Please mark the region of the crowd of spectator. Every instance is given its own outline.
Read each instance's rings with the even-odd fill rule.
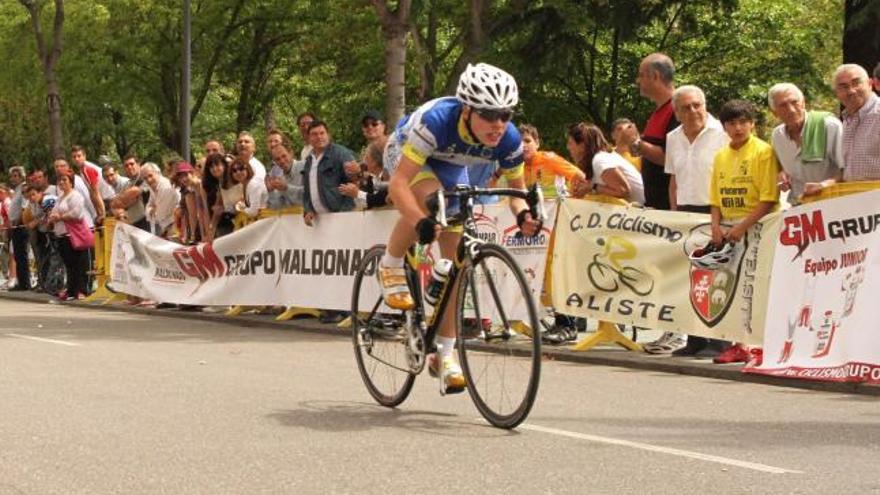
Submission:
[[[843,110],[838,114],[808,109],[802,91],[792,83],[778,83],[767,91],[768,109],[779,122],[766,142],[753,133],[758,109],[747,101],[712,102],[720,107],[718,118],[709,113],[705,94],[698,85],[675,86],[675,67],[670,57],[656,52],[642,59],[636,80],[640,94],[656,106],[640,132],[637,124],[626,118],[613,122],[608,135],[589,121],[571,125],[566,131],[568,159],[541,148],[540,130],[529,124],[521,124],[527,184],[538,183],[550,199],[564,188],[577,198],[591,193],[612,196],[650,208],[711,215],[713,243],[737,242],[759,218],[779,207],[780,192],[788,192],[787,201],[795,205],[840,181],[880,181],[880,103],[871,86],[880,92],[880,63],[871,77],[861,66],[846,63],[835,70],[831,87]],[[9,168],[8,184],[0,184],[0,225],[3,238],[2,272],[7,274],[7,290],[50,292],[62,299],[82,298],[90,292],[89,251],[74,235],[80,222],[91,229],[109,217],[182,244],[210,242],[233,231],[240,216],[255,218],[264,210],[302,209],[305,224],[312,225],[335,212],[388,206],[387,184],[392,170],[385,168],[388,129],[380,113],[368,110],[360,121],[365,144],[358,154],[333,140],[330,125],[309,111],[298,116],[295,126],[302,145],[298,154],[289,135],[279,128],[267,132],[263,157],[271,162],[267,168],[257,157],[257,143],[250,132],[239,133],[229,154],[221,140],[208,139],[194,164],[178,158],[159,165],[128,154],[120,163],[92,164],[83,146],[70,147],[70,161],[59,159],[52,164],[55,185],[48,182],[50,171],[39,166]],[[667,332],[644,348],[652,354],[713,355],[720,363],[749,360],[755,353],[745,347]],[[487,163],[469,173],[472,185],[492,185],[499,177],[495,163]],[[52,284],[52,266],[64,266],[66,285]],[[33,252],[35,274],[32,278],[28,251]],[[569,332],[551,342],[565,341],[577,334]]]

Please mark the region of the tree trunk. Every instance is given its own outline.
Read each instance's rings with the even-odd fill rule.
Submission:
[[[469,6],[468,29],[461,55],[457,59],[447,81],[445,89],[445,94],[454,94],[457,86],[460,74],[466,69],[468,64],[477,60],[482,53],[485,47],[484,13],[486,5],[484,0],[469,0]]]
[[[375,9],[380,21],[385,41],[385,79],[386,87],[385,122],[394,127],[405,111],[405,75],[407,40],[410,29],[411,0],[399,0],[395,11],[390,10],[386,0],[372,0]]]
[[[60,90],[55,69],[62,53],[63,45],[64,0],[55,0],[55,13],[53,25],[52,44],[51,49],[47,46],[42,30],[40,18],[42,6],[33,0],[18,0],[29,12],[36,40],[37,50],[43,73],[46,86],[50,149],[53,158],[61,158],[65,157],[63,138],[63,126]]]
[[[873,0],[846,0],[845,6],[843,42],[843,63],[853,63],[863,66],[870,74],[880,59],[880,38],[877,34],[878,26],[880,22],[880,2]]]

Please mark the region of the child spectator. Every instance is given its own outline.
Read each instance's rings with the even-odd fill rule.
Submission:
[[[709,203],[711,207],[712,243],[718,246],[725,242],[736,243],[741,241],[751,227],[767,214],[778,208],[779,195],[777,177],[780,167],[770,145],[753,135],[756,111],[753,104],[740,100],[731,100],[722,107],[719,117],[730,140],[729,144],[721,149],[715,156],[711,180]],[[749,361],[751,353],[759,360],[761,351],[758,347],[750,352],[744,345],[735,343],[726,349],[713,360],[719,364]]]

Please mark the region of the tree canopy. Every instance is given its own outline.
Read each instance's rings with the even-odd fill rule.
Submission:
[[[642,122],[651,109],[651,102],[639,97],[634,81],[639,59],[651,52],[664,51],[677,63],[677,83],[694,83],[705,89],[711,111],[735,96],[764,105],[767,88],[778,81],[798,83],[812,103],[834,109],[828,78],[842,58],[844,7],[838,0],[420,0],[405,3],[388,0],[193,0],[192,150],[211,137],[231,145],[236,131],[250,130],[260,139],[268,128],[278,126],[296,140],[295,116],[308,109],[327,121],[336,139],[354,149],[361,147],[360,116],[368,109],[390,110],[386,105],[386,48],[390,30],[406,29],[403,92],[407,111],[429,98],[451,93],[461,69],[469,62],[486,61],[510,71],[519,81],[522,102],[516,121],[537,124],[549,145],[560,146],[565,124],[586,119],[606,128],[618,116]],[[129,152],[158,161],[178,148],[182,15],[181,0],[65,0],[64,48],[57,66],[65,147],[75,143],[86,146],[91,156],[105,155],[114,160]],[[46,167],[50,161],[46,84],[29,15],[22,2],[0,1],[0,50],[6,65],[0,73],[0,158],[5,168],[12,162]],[[34,0],[43,10],[41,23],[50,34],[54,2]],[[383,6],[398,24],[382,23]]]

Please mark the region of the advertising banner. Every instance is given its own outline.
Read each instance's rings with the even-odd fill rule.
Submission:
[[[877,334],[880,318],[880,307],[874,298],[880,287],[880,190],[802,205],[788,210],[781,216],[781,227],[775,238],[776,254],[772,267],[773,278],[770,284],[769,309],[766,315],[763,365],[745,369],[754,373],[828,381],[880,383],[880,339]]]
[[[700,268],[690,263],[689,254],[706,245],[712,237],[709,215],[650,210],[581,200],[568,200],[560,206],[553,257],[553,298],[555,310],[568,314],[618,323],[760,345],[763,337],[761,327],[753,322],[763,322],[767,287],[766,253],[772,253],[772,246],[762,245],[762,231],[774,231],[776,218],[773,214],[757,225],[738,243],[728,261],[713,269]]]
[[[366,251],[373,245],[385,243],[399,214],[394,209],[322,215],[314,228],[306,226],[300,215],[277,216],[258,221],[208,244],[184,247],[124,224],[117,224],[111,256],[111,285],[117,291],[161,302],[200,305],[272,305],[349,310],[353,277]],[[543,270],[552,219],[540,236],[527,240],[518,234],[515,219],[506,205],[477,206],[478,235],[483,240],[504,245],[519,262],[536,296],[540,294]],[[425,282],[430,275],[430,267],[439,252],[436,244],[421,251],[424,258],[419,270]]]

